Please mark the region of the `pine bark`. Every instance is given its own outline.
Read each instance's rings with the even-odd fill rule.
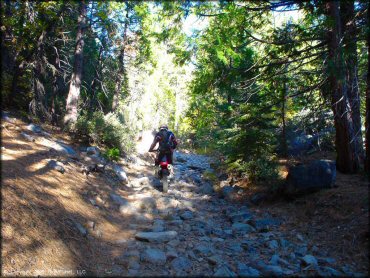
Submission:
[[[343,45],[345,64],[346,83],[347,87],[348,97],[352,112],[352,114],[354,133],[356,159],[363,160],[364,156],[363,142],[361,130],[361,125],[360,98],[358,76],[358,67],[357,44],[357,33],[355,21],[355,17],[354,0],[340,1],[340,15],[342,23],[341,23],[343,38]]]
[[[344,173],[356,173],[359,169],[360,164],[356,151],[356,144],[354,138],[354,129],[351,106],[349,100],[346,80],[341,41],[342,36],[339,6],[339,1],[330,1],[326,3],[327,12],[329,17],[330,29],[328,34],[329,60],[329,83],[331,94],[331,101],[334,117],[334,121],[336,132],[336,138],[335,138],[337,157],[336,161],[338,170]]]
[[[70,85],[66,103],[66,113],[64,117],[64,125],[72,125],[77,122],[78,112],[78,104],[80,96],[80,92],[82,79],[83,61],[83,56],[84,40],[83,38],[86,21],[87,8],[84,0],[80,2],[78,22],[78,27],[76,39],[76,45],[74,57],[74,67],[70,83]]]
[[[365,124],[365,128],[366,132],[365,136],[366,144],[366,151],[365,166],[365,170],[367,174],[369,180],[370,182],[370,26],[370,12],[369,8],[368,8],[367,15],[367,24],[368,28],[367,33],[368,58],[367,80],[366,97],[366,107]],[[369,7],[370,7],[370,0],[368,3],[368,7]]]

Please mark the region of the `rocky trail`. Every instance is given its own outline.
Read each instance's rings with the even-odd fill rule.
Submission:
[[[97,148],[80,148],[39,129],[8,117],[2,127],[3,145],[2,149],[3,205],[3,222],[2,235],[4,242],[2,253],[3,263],[2,275],[72,275],[175,276],[203,275],[210,276],[263,276],[280,275],[363,276],[367,274],[357,273],[352,265],[337,265],[337,259],[329,256],[327,251],[311,244],[302,234],[284,229],[285,219],[283,215],[271,215],[245,204],[228,202],[227,198],[228,190],[215,193],[213,184],[205,177],[207,172],[212,172],[210,157],[176,151],[174,169],[175,175],[170,183],[168,193],[163,193],[158,179],[153,175],[154,169],[147,157],[143,153],[117,164],[104,162]]]

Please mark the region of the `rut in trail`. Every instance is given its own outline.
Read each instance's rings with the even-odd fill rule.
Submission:
[[[147,177],[140,177],[132,182],[134,192],[130,193],[126,203],[120,206],[121,213],[136,214],[136,223],[129,224],[136,229],[135,240],[128,240],[125,250],[119,259],[128,275],[168,275],[172,276],[201,275],[230,276],[243,275],[247,276],[270,275],[288,275],[316,273],[327,276],[341,273],[328,265],[335,259],[329,258],[315,246],[310,250],[303,236],[298,234],[293,239],[290,233],[285,234],[278,230],[283,224],[283,220],[266,214],[263,218],[258,218],[247,205],[231,203],[221,198],[213,191],[212,184],[203,178],[203,173],[211,170],[209,157],[189,153],[175,152],[175,176],[170,185],[168,193],[162,193],[160,182],[150,175],[152,169],[147,167]],[[150,219],[150,225],[142,225]]]

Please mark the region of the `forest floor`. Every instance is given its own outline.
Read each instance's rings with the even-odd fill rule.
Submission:
[[[170,185],[168,193],[163,193],[159,183],[153,175],[154,169],[143,156],[137,156],[134,162],[121,161],[129,179],[129,184],[124,185],[105,172],[86,175],[81,172],[80,164],[84,162],[80,153],[75,157],[52,151],[43,142],[42,136],[33,134],[28,130],[26,122],[17,119],[10,121],[2,121],[2,150],[1,155],[2,173],[2,276],[26,275],[63,276],[90,275],[173,276],[204,275],[211,276],[258,275],[367,276],[369,269],[368,238],[368,220],[369,208],[367,183],[359,176],[338,175],[337,182],[338,187],[301,197],[289,202],[281,200],[253,206],[248,203],[230,203],[209,190],[209,183],[203,179],[203,172],[211,170],[209,157],[183,152],[176,152],[175,176]],[[54,128],[42,126],[50,135],[49,139],[54,141],[58,139],[78,151],[79,147],[68,135]],[[62,173],[50,167],[50,159],[61,162],[66,172]],[[34,141],[28,141],[21,132],[36,136]]]

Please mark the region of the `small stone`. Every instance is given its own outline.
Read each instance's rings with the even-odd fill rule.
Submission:
[[[267,246],[271,249],[275,250],[276,249],[279,247],[278,242],[276,240],[272,240],[267,242]]]
[[[230,270],[228,266],[224,265],[223,265],[219,267],[214,274],[215,277],[235,277],[237,276],[234,272]]]
[[[238,276],[255,277],[256,277],[260,276],[260,272],[258,270],[246,265],[243,263],[238,262],[237,265]]]
[[[164,265],[166,262],[166,256],[164,252],[158,249],[154,249],[150,248],[145,250],[141,257],[141,260],[147,262],[152,263],[158,265]]]
[[[222,263],[222,259],[221,257],[217,255],[214,255],[210,257],[207,257],[208,262],[213,265],[216,265],[220,263],[221,261]]]
[[[210,247],[204,244],[199,244],[199,245],[195,247],[194,251],[199,254],[201,255],[208,256],[213,254],[214,250]]]
[[[180,215],[180,218],[184,220],[188,220],[193,218],[193,213],[190,211],[186,211]]]
[[[185,271],[187,272],[191,271],[192,266],[192,262],[188,259],[184,257],[177,257],[179,258],[175,258],[171,263],[171,267],[177,272],[181,271]]]
[[[166,255],[167,259],[171,260],[178,257],[178,255],[175,251],[171,250],[167,252]]]
[[[278,265],[280,258],[277,254],[274,254],[270,260],[269,263],[272,265]]]
[[[152,242],[167,242],[177,237],[177,232],[175,231],[167,231],[165,232],[140,232],[135,235],[135,238],[139,240],[142,240]]]
[[[178,246],[181,242],[177,239],[172,239],[174,240],[171,240],[166,244],[171,246],[174,247]]]
[[[318,265],[318,261],[317,260],[314,256],[310,255],[306,255],[300,259],[304,262],[305,265],[309,265],[316,266]]]
[[[236,231],[241,231],[249,233],[251,232],[255,232],[255,230],[251,225],[243,223],[237,223],[239,222],[232,224],[232,229]]]
[[[119,205],[127,205],[129,203],[128,200],[127,200],[124,198],[114,193],[110,193],[109,195],[110,197],[113,201],[114,202]]]
[[[86,237],[88,235],[88,231],[79,223],[78,222],[74,222],[74,224],[75,226],[82,236]]]

